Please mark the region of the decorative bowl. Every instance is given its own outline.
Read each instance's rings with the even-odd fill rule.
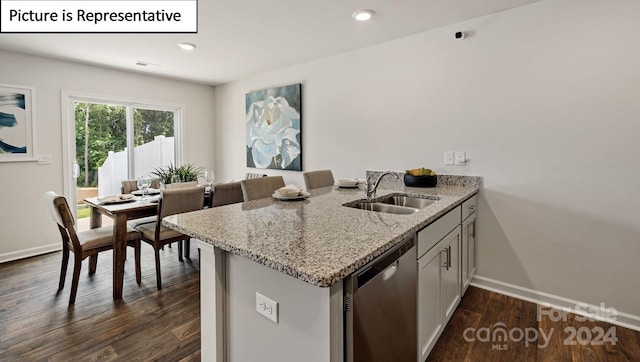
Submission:
[[[427,175],[416,176],[408,174],[404,174],[404,185],[411,187],[436,187],[437,183],[437,176],[425,176]]]

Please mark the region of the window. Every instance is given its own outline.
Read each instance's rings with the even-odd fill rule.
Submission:
[[[68,161],[64,166],[73,165],[65,168],[65,193],[71,202],[81,201],[86,197],[120,194],[121,181],[135,179],[140,176],[150,174],[154,169],[180,163],[180,141],[181,108],[175,105],[153,104],[112,99],[91,97],[62,93],[68,121],[64,123],[64,144]]]

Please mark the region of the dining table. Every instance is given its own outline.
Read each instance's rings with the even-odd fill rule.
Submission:
[[[124,273],[124,267],[126,251],[127,221],[134,219],[157,215],[157,198],[146,197],[145,199],[138,197],[128,200],[105,202],[103,198],[95,197],[91,197],[82,199],[91,207],[90,220],[90,228],[98,228],[102,226],[102,214],[113,219],[113,300],[121,300],[122,296]]]
[[[98,228],[102,226],[102,214],[113,219],[113,300],[122,300],[122,295],[124,275],[124,268],[126,249],[127,221],[140,218],[157,215],[158,196],[152,196],[160,194],[160,190],[154,191],[151,196],[142,197],[138,196],[134,198],[109,202],[104,202],[105,198],[97,197],[90,197],[82,199],[91,207],[90,220],[90,228]],[[210,190],[206,190],[204,203],[203,207],[211,207],[213,194]],[[185,248],[184,253],[187,258],[189,251]],[[139,194],[134,191],[133,195]]]

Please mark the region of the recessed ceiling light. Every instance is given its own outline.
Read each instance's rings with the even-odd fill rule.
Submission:
[[[375,13],[375,11],[368,9],[362,9],[364,10],[359,10],[354,12],[352,15],[353,18],[359,21],[366,21],[371,19]]]
[[[177,45],[182,49],[188,51],[194,50],[196,47],[196,45],[192,43],[186,42],[181,42]]]

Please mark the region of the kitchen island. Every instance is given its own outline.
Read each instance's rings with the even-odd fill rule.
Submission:
[[[290,361],[341,361],[343,357],[343,279],[375,258],[431,223],[478,192],[479,177],[439,176],[439,186],[434,188],[410,188],[393,182],[382,184],[376,196],[397,192],[432,195],[439,200],[411,215],[400,215],[361,210],[342,205],[364,197],[362,190],[330,187],[312,190],[309,198],[298,201],[285,201],[265,199],[219,207],[165,218],[163,224],[197,239],[201,252],[201,332],[203,361],[223,361],[267,360]],[[257,300],[256,292],[276,302],[277,306]],[[277,323],[258,314],[256,308],[263,308]]]

